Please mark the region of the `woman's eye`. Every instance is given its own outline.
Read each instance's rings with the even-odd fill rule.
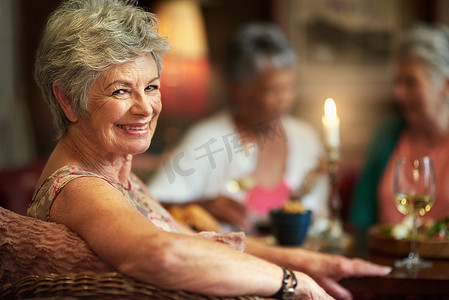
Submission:
[[[149,91],[157,90],[159,87],[158,85],[150,85],[146,87],[146,90]]]
[[[117,90],[116,90],[111,94],[114,95],[123,95],[125,92],[125,90],[121,89]]]

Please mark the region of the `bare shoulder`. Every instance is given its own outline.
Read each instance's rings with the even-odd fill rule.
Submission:
[[[79,235],[97,255],[117,269],[126,258],[134,255],[137,250],[141,248],[142,241],[158,240],[152,237],[162,232],[155,225],[134,209],[122,193],[103,179],[94,177],[81,177],[70,182],[56,198],[50,212],[52,221],[63,224]]]
[[[107,216],[112,217],[116,211],[133,211],[132,207],[122,194],[108,182],[100,178],[94,177],[80,177],[68,183],[56,198],[50,211],[50,217],[52,221],[64,224],[73,230],[77,230],[78,224],[94,225],[95,220],[101,220],[102,217]]]

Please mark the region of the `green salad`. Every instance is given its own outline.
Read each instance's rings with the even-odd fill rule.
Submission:
[[[418,240],[429,239],[445,240],[449,240],[449,216],[437,221],[426,219],[425,221],[421,221],[418,228]],[[379,231],[382,235],[396,239],[404,239],[412,237],[412,225],[413,219],[408,215],[401,223],[397,224],[385,224],[379,227]]]
[[[429,237],[434,238],[445,240],[443,239],[449,239],[449,216],[448,216],[443,219],[438,221],[432,226],[430,228],[427,233]]]

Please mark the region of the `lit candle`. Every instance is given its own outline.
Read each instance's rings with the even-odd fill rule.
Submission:
[[[327,146],[333,148],[338,148],[340,144],[339,130],[340,122],[339,118],[337,115],[335,102],[332,98],[328,98],[325,102],[324,107],[324,114],[322,120],[324,131],[324,139]]]

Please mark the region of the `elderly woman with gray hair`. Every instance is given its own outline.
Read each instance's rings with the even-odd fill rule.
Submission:
[[[393,189],[394,164],[399,156],[412,157],[429,156],[434,162],[437,189],[436,200],[432,208],[423,218],[441,219],[449,214],[449,154],[449,28],[445,26],[434,26],[423,24],[418,24],[402,35],[398,42],[396,53],[396,68],[394,88],[394,94],[401,113],[400,117],[391,119],[382,124],[377,130],[373,139],[366,165],[356,191],[352,213],[352,220],[354,224],[361,228],[377,223],[400,223],[404,217],[395,207]]]
[[[27,213],[37,218],[66,225],[84,239],[96,255],[122,273],[167,289],[185,290],[217,296],[254,295],[296,299],[303,298],[330,299],[326,292],[310,277],[301,271],[306,272],[337,297],[349,296],[335,281],[348,276],[387,274],[388,269],[367,262],[290,249],[283,254],[279,248],[249,247],[243,252],[190,231],[178,225],[151,195],[144,185],[131,171],[132,156],[143,152],[149,147],[161,109],[160,79],[162,55],[169,45],[156,33],[156,17],[131,3],[118,0],[69,0],[60,5],[50,17],[37,53],[35,77],[52,112],[58,133],[59,140],[44,169]]]

